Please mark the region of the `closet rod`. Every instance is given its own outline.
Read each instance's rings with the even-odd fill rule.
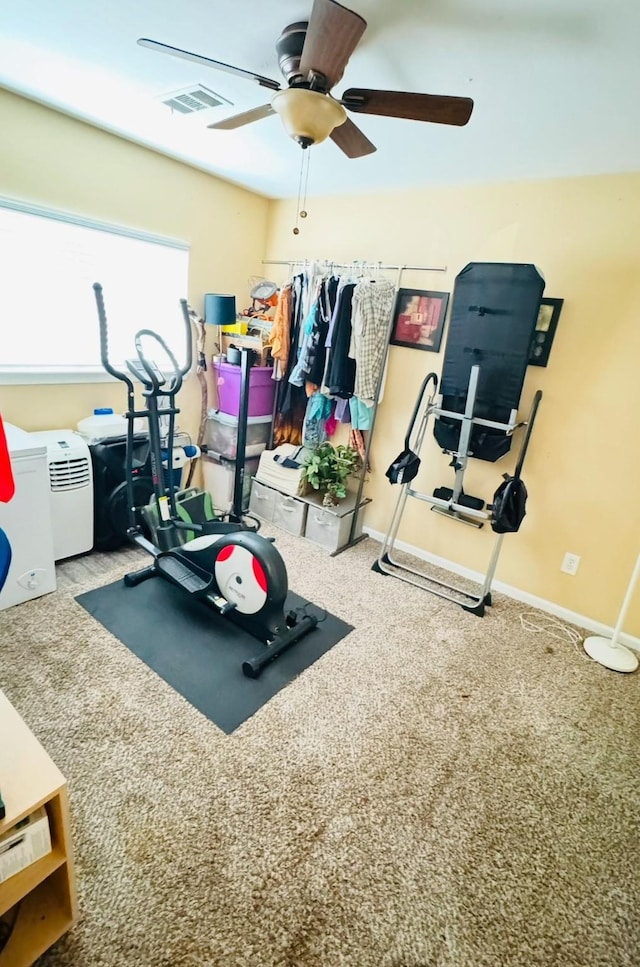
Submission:
[[[314,261],[328,264],[335,267],[344,268],[351,268],[359,265],[370,266],[383,270],[425,271],[440,272],[447,272],[447,266],[434,266],[400,265],[384,264],[377,262],[372,262],[361,260],[353,260],[350,262],[337,262],[329,259],[325,260],[298,259],[294,260],[285,260],[265,259],[261,261],[263,265],[286,265],[290,266],[307,264]]]

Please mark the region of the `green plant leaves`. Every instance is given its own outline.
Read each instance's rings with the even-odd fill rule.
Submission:
[[[345,498],[347,493],[346,480],[360,469],[361,464],[358,452],[351,447],[341,444],[335,447],[330,442],[324,442],[309,455],[303,466],[303,479],[306,479],[313,489],[322,491],[325,495],[324,504],[330,506]]]

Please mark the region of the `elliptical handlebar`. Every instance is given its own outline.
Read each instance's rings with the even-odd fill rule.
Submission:
[[[138,331],[135,337],[135,346],[140,364],[149,379],[143,381],[149,395],[167,395],[177,393],[182,383],[183,373],[175,357],[162,337],[153,331],[145,328]],[[167,355],[174,369],[169,386],[163,393],[164,381],[159,379],[159,372],[145,356],[142,340],[145,336],[154,339],[161,347]]]
[[[133,383],[127,374],[116,369],[111,363],[108,356],[108,327],[103,295],[102,285],[94,282],[93,287],[96,300],[100,330],[100,338],[101,360],[104,369],[111,375],[127,384],[130,391],[133,392]]]
[[[162,395],[162,387],[158,375],[144,355],[140,339],[144,335],[154,338],[161,346],[174,368],[171,384],[166,393],[177,393],[181,387],[184,376],[189,372],[192,366],[193,354],[191,327],[187,299],[181,299],[180,303],[185,324],[187,352],[185,365],[181,369],[174,355],[161,337],[150,329],[141,329],[136,333],[135,342],[137,354],[149,382],[142,380],[147,389],[156,395]],[[133,392],[133,384],[130,377],[124,372],[115,368],[109,359],[108,346],[108,327],[102,285],[94,282],[93,287],[96,300],[100,329],[100,339],[101,361],[104,368],[109,374],[126,383],[130,391]],[[133,372],[137,378],[141,378],[142,372]]]

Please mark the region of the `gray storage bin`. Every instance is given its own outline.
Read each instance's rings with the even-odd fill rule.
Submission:
[[[335,551],[347,544],[351,529],[354,511],[354,500],[348,498],[342,505],[337,505],[335,509],[324,508],[320,504],[310,503],[308,508],[305,531],[305,537],[312,541],[325,547],[330,551]],[[363,511],[361,507],[354,537],[358,537],[362,534],[363,524]]]
[[[264,520],[269,522],[273,521],[275,499],[277,495],[276,491],[262,484],[255,479],[252,482],[249,508],[252,513]]]
[[[300,536],[304,534],[307,511],[307,503],[294,497],[279,492],[275,492],[275,496],[273,518],[273,523],[278,525],[295,536]]]

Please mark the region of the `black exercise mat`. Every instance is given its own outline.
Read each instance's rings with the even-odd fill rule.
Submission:
[[[329,614],[313,630],[266,667],[258,679],[249,679],[242,673],[242,661],[260,653],[263,644],[203,603],[190,597],[178,588],[159,578],[153,578],[134,588],[128,588],[120,581],[79,595],[76,599],[90,614],[195,707],[229,735],[279,691],[350,632],[354,627]],[[323,619],[325,612],[290,591],[284,611],[306,607],[307,613]]]

